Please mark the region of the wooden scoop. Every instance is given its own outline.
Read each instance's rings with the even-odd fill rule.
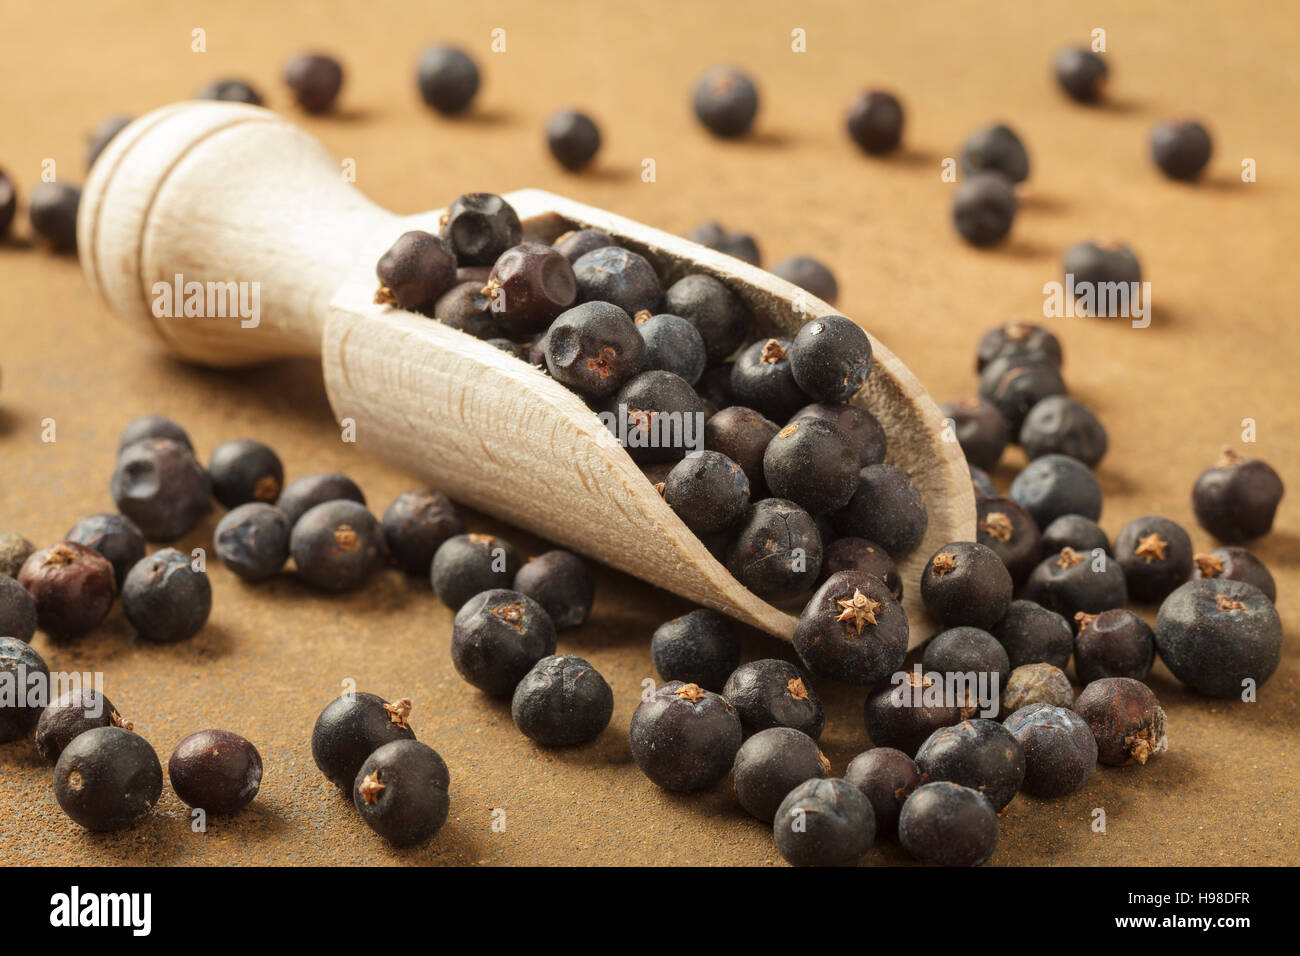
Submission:
[[[191,102],[161,108],[137,120],[115,137],[93,168],[82,197],[77,237],[84,269],[91,283],[129,324],[174,355],[209,366],[236,366],[288,356],[319,356],[334,416],[354,422],[357,442],[411,471],[454,499],[782,638],[791,638],[796,618],[754,596],[731,576],[677,517],[581,398],[527,363],[432,319],[374,303],[376,261],[401,233],[415,228],[437,233],[441,210],[402,218],[378,207],[343,177],[340,166],[315,139],[271,111],[233,103]],[[879,419],[889,438],[889,461],[908,471],[928,504],[929,528],[921,548],[900,562],[914,645],[931,633],[919,597],[919,575],[929,554],[949,541],[974,536],[975,510],[969,474],[957,442],[941,440],[942,415],[911,372],[874,337],[875,363],[869,386],[855,398]],[[535,189],[506,194],[530,237],[552,240],[566,230],[594,226],[649,259],[667,285],[684,275],[702,271],[724,280],[752,309],[759,334],[790,337],[808,320],[835,310],[792,285],[729,256],[621,217]],[[185,283],[258,283],[261,319],[254,327],[233,308],[239,289],[228,286],[227,318],[186,317],[178,302],[171,315],[155,316],[155,282],[173,286],[179,273]]]

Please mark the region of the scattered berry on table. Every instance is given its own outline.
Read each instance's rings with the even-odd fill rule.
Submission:
[[[612,715],[614,700],[612,690],[601,674],[587,660],[571,655],[552,655],[539,660],[518,683],[512,695],[511,712],[515,724],[522,733],[543,746],[555,747],[576,745],[595,739],[608,725]]]
[[[744,742],[737,753],[734,766],[734,784],[739,803],[746,812],[765,823],[773,820],[782,802],[791,791],[808,780],[829,776],[830,764],[813,739],[801,731],[787,727],[772,727],[756,733]]]
[[[731,768],[742,741],[742,727],[736,711],[725,698],[693,684],[671,681],[659,686],[650,697],[641,702],[632,716],[629,737],[632,754],[639,768],[656,785],[669,791],[692,791],[712,788],[725,777]]]
[[[651,657],[662,680],[698,685],[707,690],[719,692],[740,663],[740,642],[727,617],[712,609],[699,609],[664,623],[656,629],[651,642]]]

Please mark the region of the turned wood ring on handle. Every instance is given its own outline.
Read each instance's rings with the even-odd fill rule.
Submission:
[[[271,111],[234,103],[192,102],[161,108],[137,120],[116,136],[96,163],[83,192],[78,225],[79,251],[88,280],[129,324],[174,355],[209,366],[236,366],[291,355],[320,356],[333,414],[356,421],[357,442],[410,470],[453,498],[787,640],[796,620],[743,588],[680,521],[581,399],[531,365],[437,321],[373,303],[376,261],[399,234],[415,227],[437,232],[440,210],[402,218],[378,207],[343,179],[340,167],[319,142]],[[969,473],[957,442],[941,440],[942,415],[911,372],[874,337],[875,365],[869,386],[854,399],[878,417],[889,438],[889,461],[909,472],[928,505],[929,527],[922,546],[899,562],[913,646],[932,633],[919,597],[919,575],[928,556],[945,543],[975,536],[975,508]],[[725,281],[753,310],[759,333],[790,337],[805,321],[836,311],[781,279],[723,254],[615,215],[537,190],[506,194],[524,222],[525,234],[550,240],[569,228],[597,227],[653,262],[666,285],[689,272],[707,272]],[[258,283],[261,320],[250,328],[233,309],[231,318],[155,315],[155,283],[173,284],[178,274],[187,282]]]

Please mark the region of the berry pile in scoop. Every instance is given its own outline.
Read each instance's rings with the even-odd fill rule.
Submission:
[[[420,312],[527,360],[600,411],[674,511],[752,593],[773,602],[805,598],[820,581],[827,546],[834,536],[862,539],[885,560],[903,558],[920,544],[927,524],[925,504],[904,471],[886,463],[886,434],[871,413],[848,402],[866,385],[873,365],[871,340],[856,324],[838,315],[811,319],[791,338],[753,336],[754,319],[744,301],[721,280],[704,273],[689,274],[664,287],[653,262],[597,229],[580,229],[563,234],[552,244],[526,237],[517,213],[500,196],[470,193],[456,199],[442,217],[438,234],[414,230],[399,237],[377,263],[377,302]]]

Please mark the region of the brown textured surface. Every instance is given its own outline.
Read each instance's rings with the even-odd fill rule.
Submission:
[[[693,4],[453,7],[225,3],[197,9],[139,3],[29,6],[6,13],[0,108],[7,124],[0,160],[26,195],[44,157],[55,157],[63,179],[81,179],[84,132],[110,111],[141,112],[186,95],[217,74],[247,75],[279,110],[289,108],[277,69],[303,46],[337,51],[349,71],[341,115],[303,122],[338,155],[357,159],[360,188],[398,212],[431,208],[468,189],[548,188],[678,232],[708,215],[757,234],[769,262],[805,250],[824,256],[841,278],[843,308],[895,349],[940,400],[973,390],[972,346],[985,326],[1040,312],[1042,282],[1058,278],[1061,249],[1081,237],[1121,238],[1133,243],[1153,284],[1156,316],[1149,330],[1079,319],[1057,319],[1071,389],[1111,428],[1111,452],[1100,468],[1110,534],[1141,513],[1162,513],[1193,527],[1187,493],[1195,476],[1249,416],[1259,423],[1258,451],[1296,485],[1300,421],[1292,395],[1299,336],[1285,279],[1294,269],[1300,154],[1290,118],[1300,91],[1292,63],[1295,9],[1112,3],[1078,16],[1062,4],[1005,2],[941,11],[897,2],[854,15],[830,5],[749,4],[740,15]],[[214,567],[215,613],[201,636],[175,648],[140,644],[116,608],[100,632],[66,649],[35,640],[55,669],[103,669],[109,694],[165,758],[185,734],[214,725],[242,732],[260,747],[268,769],[262,794],[248,811],[194,835],[170,790],[152,821],[117,836],[87,836],[57,810],[45,768],[30,743],[0,748],[0,861],[7,863],[682,863],[763,864],[777,859],[768,830],[742,815],[726,785],[698,797],[662,794],[635,771],[624,736],[642,678],[652,677],[647,638],[680,602],[622,575],[602,571],[592,620],[561,638],[561,650],[587,656],[612,682],[617,703],[611,728],[591,747],[544,753],[515,732],[504,705],[489,703],[455,676],[447,656],[450,615],[421,583],[385,571],[362,593],[332,598],[311,593],[289,576],[255,588]],[[128,338],[87,288],[73,259],[40,254],[12,241],[1,246],[0,524],[47,545],[85,514],[112,508],[106,489],[119,429],[134,415],[162,411],[187,425],[204,458],[219,441],[250,434],[276,447],[291,477],[335,468],[354,475],[379,511],[411,481],[339,442],[315,368],[305,362],[220,374],[162,360]],[[1142,768],[1100,769],[1080,794],[1048,804],[1022,795],[1006,811],[996,863],[1300,863],[1296,802],[1297,641],[1291,633],[1282,666],[1254,706],[1196,699],[1158,665],[1150,681],[1170,714],[1171,751]],[[452,768],[451,820],[430,846],[397,853],[370,834],[313,767],[307,740],[315,715],[349,676],[363,689],[415,698],[414,726]],[[1009,118],[1030,145],[1035,168],[1010,245],[994,254],[965,249],[952,232],[938,165],[977,124]],[[708,63],[729,58],[753,68],[765,98],[755,138],[719,145],[696,128],[685,105],[691,79]],[[485,66],[486,83],[473,116],[451,123],[424,111],[412,89],[411,65],[420,46],[441,38],[466,43]],[[1208,181],[1188,188],[1163,181],[1146,158],[1145,133],[1158,116],[1185,111],[1208,118],[1217,146]],[[858,156],[840,129],[845,102],[863,83],[897,88],[910,112],[904,152],[883,163]],[[1050,54],[1099,25],[1109,31],[1115,106],[1091,111],[1065,102],[1047,73]],[[580,178],[562,174],[544,153],[539,130],[549,111],[572,103],[591,109],[607,136],[598,169]],[[1276,573],[1284,623],[1300,614],[1300,519],[1292,488],[1273,534],[1254,548]],[[865,743],[858,690],[821,686],[829,711],[824,744],[837,773]],[[783,651],[774,641],[751,635],[747,658]],[[1260,182],[1239,183],[1240,156],[1258,160]],[[506,28],[508,53],[487,53],[490,28]],[[792,28],[808,30],[809,53],[789,52]],[[189,52],[190,30],[207,29],[207,54]],[[658,183],[639,182],[644,156],[658,161]],[[1089,831],[1093,807],[1107,810],[1109,833]],[[215,515],[183,541],[207,546]],[[57,443],[39,440],[44,418],[57,422]],[[506,832],[491,830],[492,807],[506,808]],[[898,861],[902,854],[886,846],[867,860]],[[58,23],[56,49],[40,41]],[[531,554],[543,543],[516,536]]]

